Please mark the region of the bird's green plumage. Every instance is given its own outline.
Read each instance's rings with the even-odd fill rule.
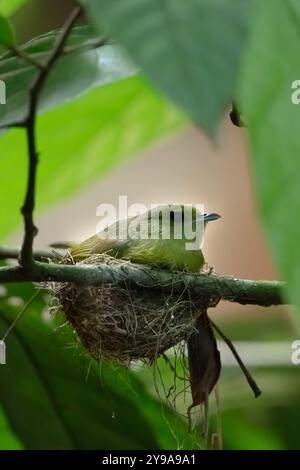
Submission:
[[[94,254],[106,253],[117,258],[128,260],[134,263],[139,263],[174,270],[197,272],[201,269],[205,262],[201,247],[191,250],[187,248],[187,243],[192,241],[186,238],[183,228],[183,224],[188,218],[194,231],[196,227],[196,221],[202,217],[205,225],[208,220],[213,220],[219,217],[215,214],[209,214],[210,218],[202,214],[194,206],[172,205],[161,205],[150,211],[127,220],[128,224],[125,228],[122,222],[118,221],[99,234],[95,235],[71,249],[71,254],[75,261],[80,261]],[[154,219],[157,223],[152,225]]]

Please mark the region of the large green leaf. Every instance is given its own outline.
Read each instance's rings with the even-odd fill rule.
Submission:
[[[0,13],[6,16],[10,16],[16,12],[21,6],[25,4],[28,0],[0,0]]]
[[[14,32],[11,25],[7,19],[0,14],[0,45],[7,47],[11,47],[15,45],[15,37]]]
[[[140,78],[135,77],[92,91],[80,99],[53,110],[40,117],[37,133],[39,150],[41,151],[37,190],[37,208],[41,209],[61,200],[102,175],[126,156],[133,154],[156,138],[175,129],[184,122],[180,114],[151,91]],[[0,176],[0,238],[6,237],[21,220],[19,209],[21,206],[25,188],[27,169],[27,158],[24,131],[14,130],[7,133],[0,138],[1,169]]]
[[[39,318],[43,303],[41,295],[15,327],[7,339],[7,365],[0,367],[0,401],[12,428],[27,449],[155,449],[163,445],[167,448],[176,448],[177,442],[173,434],[177,436],[180,443],[188,431],[180,418],[148,394],[137,378],[128,371],[108,364],[99,365],[87,357],[77,343],[74,335],[68,328],[53,330],[54,326],[53,322]],[[10,285],[6,297],[0,300],[0,332],[2,336],[20,308],[13,307],[9,299],[20,295],[28,300],[34,291],[32,286]],[[188,435],[185,444],[190,447],[194,439]],[[178,427],[173,431],[172,426]]]
[[[130,54],[156,86],[177,103],[198,123],[211,133],[229,104],[234,91],[241,56],[247,35],[251,4],[251,0],[139,0],[127,0],[122,2],[118,0],[81,0],[91,18],[120,41],[127,49]]]
[[[94,49],[92,48],[100,38],[91,26],[78,26],[72,31],[66,47],[69,53],[61,57],[49,75],[39,101],[39,110],[44,111],[49,108],[62,104],[82,94],[92,88],[101,86],[135,74],[138,70],[127,58],[124,53],[118,46],[110,44]],[[28,106],[29,89],[32,81],[38,70],[19,57],[15,57],[12,53],[6,53],[0,58],[0,78],[5,82],[7,91],[7,104],[0,107],[0,126],[8,125],[25,118]],[[42,64],[46,61],[53,48],[54,43],[59,33],[55,31],[44,35],[32,40],[19,49]]]
[[[133,449],[144,448],[158,448],[150,426],[133,403],[118,391],[118,379],[111,383],[101,384],[101,371],[93,364],[87,377],[89,360],[80,355],[80,351],[74,352],[65,350],[66,344],[72,341],[75,348],[76,340],[65,335],[60,338],[51,333],[51,329],[34,315],[28,314],[14,330],[7,342],[8,350],[8,365],[0,368],[1,382],[0,399],[12,427],[27,449],[84,449],[129,448]],[[1,312],[1,333],[3,334],[13,316]],[[132,425],[128,428],[129,421]]]
[[[3,450],[18,450],[23,448],[22,444],[20,442],[12,431],[10,427],[6,417],[3,411],[0,408],[0,437],[1,435],[0,442],[0,451]]]
[[[291,0],[272,0],[272,15],[266,1],[255,0],[255,22],[250,46],[246,57],[241,89],[241,101],[248,127],[254,174],[262,218],[274,257],[277,262],[281,275],[287,282],[291,301],[300,308],[300,264],[299,251],[300,229],[300,159],[300,136],[299,132],[300,114],[300,106],[292,104],[292,82],[300,78],[300,4]]]

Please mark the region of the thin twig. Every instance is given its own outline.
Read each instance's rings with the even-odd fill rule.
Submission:
[[[77,6],[74,10],[63,27],[62,31],[54,45],[54,48],[47,61],[40,70],[33,83],[30,90],[29,110],[26,120],[27,148],[28,146],[29,166],[26,196],[21,211],[24,221],[24,237],[20,257],[20,265],[28,271],[34,263],[33,250],[33,241],[38,231],[34,223],[33,217],[33,213],[35,205],[35,193],[36,173],[38,162],[38,153],[36,148],[35,133],[35,129],[37,109],[40,93],[49,74],[52,68],[62,53],[65,43],[72,28],[81,13],[81,7]]]
[[[6,130],[14,128],[25,128],[26,126],[26,122],[24,121],[18,121],[20,122],[15,121],[17,122],[13,122],[6,124],[1,124],[0,127],[0,131],[2,130]]]
[[[32,55],[27,54],[20,49],[16,47],[11,47],[10,49],[13,54],[17,56],[25,62],[32,66],[33,66],[39,70],[44,69],[44,65],[37,61],[32,57]]]
[[[183,381],[187,380],[186,379],[186,377],[179,376],[176,369],[176,366],[173,365],[171,360],[169,358],[165,353],[162,353],[161,355],[164,359],[165,361],[168,365],[170,369],[174,374],[175,380],[176,378]]]
[[[2,341],[5,341],[10,333],[12,331],[16,324],[21,318],[30,306],[40,293],[42,291],[38,290],[37,290],[27,302],[18,314],[14,319],[10,326],[9,326],[2,339]]]
[[[221,330],[217,327],[215,323],[210,320],[211,323],[213,327],[221,337],[228,346],[235,358],[239,365],[247,380],[247,381],[255,396],[255,398],[259,397],[262,393],[249,371],[244,364],[237,351],[230,339],[225,336]]]
[[[66,47],[63,49],[62,54],[71,54],[75,52],[77,53],[81,53],[85,51],[96,49],[97,49],[104,46],[104,45],[111,44],[111,42],[108,43],[108,40],[104,38],[98,38],[94,40],[87,41],[80,47],[76,46],[72,46]]]
[[[218,383],[217,383],[214,389],[215,396],[216,410],[216,425],[217,427],[214,442],[212,442],[212,449],[215,449],[222,450],[223,446],[222,429],[222,416],[220,402],[219,390],[219,386]]]

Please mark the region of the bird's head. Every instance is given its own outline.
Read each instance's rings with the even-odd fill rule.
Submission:
[[[184,239],[188,238],[191,240],[193,236],[188,237],[188,230],[192,233],[202,232],[208,222],[219,219],[220,215],[213,213],[202,213],[199,209],[192,205],[176,204],[168,204],[164,205],[160,205],[139,216],[139,221],[142,226],[146,224],[149,230],[151,229],[151,237],[158,239],[158,238],[169,239]]]

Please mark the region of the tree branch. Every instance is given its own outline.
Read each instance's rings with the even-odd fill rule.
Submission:
[[[51,264],[35,262],[28,271],[20,266],[12,267],[0,267],[0,282],[4,283],[17,282],[44,282],[48,281],[59,282],[71,282],[83,286],[100,286],[108,284],[139,288],[147,288],[156,289],[168,292],[181,292],[188,288],[191,298],[203,296],[218,296],[223,300],[244,304],[250,304],[263,306],[280,305],[286,303],[282,295],[285,286],[284,282],[261,280],[248,280],[213,274],[198,274],[175,272],[157,269],[142,265],[138,265],[127,262],[121,264],[113,263],[102,263],[98,265],[89,265],[79,264],[73,265]]]
[[[25,123],[29,161],[29,166],[27,187],[25,199],[21,211],[23,215],[25,232],[20,255],[20,263],[23,268],[29,271],[34,262],[33,253],[33,241],[38,231],[34,224],[33,215],[35,204],[35,195],[36,173],[38,162],[38,153],[36,148],[35,135],[35,128],[37,109],[40,93],[49,74],[53,66],[56,62],[61,54],[72,27],[81,13],[81,7],[77,6],[74,10],[63,27],[62,31],[55,44],[54,48],[47,61],[39,71],[30,89],[29,110]]]

